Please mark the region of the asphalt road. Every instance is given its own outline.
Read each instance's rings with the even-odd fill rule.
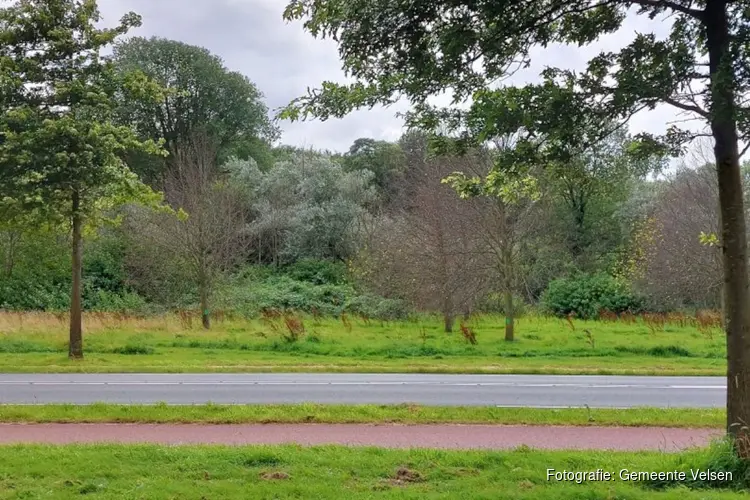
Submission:
[[[161,402],[172,404],[201,404],[210,402],[219,404],[296,403],[309,402],[335,404],[387,404],[410,403],[428,405],[438,405],[550,407],[610,407],[619,408],[643,406],[660,407],[722,407],[725,403],[726,379],[720,377],[569,376],[527,375],[444,375],[410,374],[0,374],[0,404],[32,404],[55,403],[88,404],[98,402],[129,404],[149,404]]]

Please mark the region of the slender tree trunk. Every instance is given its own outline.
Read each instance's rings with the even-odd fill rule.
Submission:
[[[207,330],[211,329],[210,312],[209,289],[208,282],[204,274],[200,279],[200,303],[202,323],[203,328]]]
[[[513,296],[512,291],[506,290],[504,293],[505,324],[505,341],[514,341],[514,311]]]
[[[69,355],[70,359],[83,359],[82,333],[82,218],[80,206],[80,197],[78,192],[74,191],[72,198],[72,282],[70,312]]]
[[[585,204],[581,202],[575,202],[573,207],[574,217],[574,228],[573,243],[571,247],[571,251],[574,257],[579,257],[584,253],[585,241],[585,219],[586,211]]]
[[[748,288],[747,247],[744,207],[738,144],[732,59],[727,11],[727,0],[708,0],[705,10],[705,20],[711,82],[711,128],[715,143],[714,149],[718,179],[721,220],[724,280],[724,291],[727,344],[727,431],[734,437],[738,452],[745,458],[750,458],[750,353],[750,294]]]
[[[502,242],[500,250],[501,270],[503,285],[503,302],[505,314],[505,341],[509,342],[514,341],[514,310],[513,297],[514,285],[513,252],[514,237],[513,232],[513,224],[510,217],[509,209],[503,201],[499,201],[503,226],[502,229]]]
[[[455,317],[451,311],[445,309],[444,314],[444,329],[445,333],[452,333],[455,320]]]
[[[17,244],[20,239],[20,235],[14,231],[8,231],[8,250],[6,255],[5,268],[5,274],[6,278],[11,278],[13,274],[15,263],[16,248]]]

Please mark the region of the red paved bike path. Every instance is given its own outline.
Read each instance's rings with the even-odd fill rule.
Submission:
[[[237,445],[260,444],[277,444],[373,446],[395,448],[490,449],[511,449],[523,445],[539,449],[651,450],[674,451],[697,446],[704,446],[723,433],[718,429],[691,429],[648,427],[536,426],[452,425],[383,425],[361,424],[259,424],[237,425],[159,424],[0,424],[0,444],[33,443],[66,444],[71,443],[102,443],[216,444]]]

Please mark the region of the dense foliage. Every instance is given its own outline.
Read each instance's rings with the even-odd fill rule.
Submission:
[[[632,292],[627,284],[605,274],[589,275],[582,274],[567,278],[560,278],[551,282],[541,301],[549,312],[559,316],[567,316],[571,314],[576,318],[587,319],[597,319],[602,312],[620,313],[624,312],[639,313],[643,307],[643,299]]]

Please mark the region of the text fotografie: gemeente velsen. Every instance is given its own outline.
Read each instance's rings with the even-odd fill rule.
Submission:
[[[732,472],[719,471],[713,470],[693,469],[687,471],[633,471],[622,468],[619,472],[607,471],[601,468],[593,471],[575,471],[547,469],[547,481],[562,481],[578,483],[621,480],[626,481],[673,481],[677,482],[690,480],[697,481],[733,481]]]

